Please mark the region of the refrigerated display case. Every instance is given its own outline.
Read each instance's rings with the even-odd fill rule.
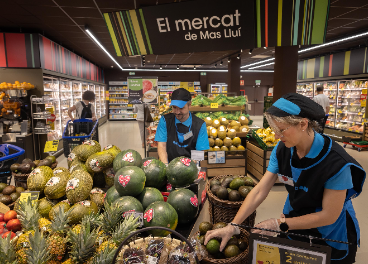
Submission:
[[[227,91],[228,85],[224,83],[216,83],[214,84],[209,84],[208,87],[209,85],[208,93],[214,93],[216,94],[227,93]]]
[[[314,91],[314,95],[317,95],[317,86],[322,85],[323,85],[324,89],[323,93],[329,98],[329,106],[330,104],[329,116],[328,118],[325,126],[328,127],[333,128],[336,122],[336,118],[337,92],[337,83],[338,82],[335,81],[331,82],[319,82],[315,83]]]
[[[301,83],[297,85],[297,93],[300,94],[301,94],[312,99],[314,96],[314,83]]]
[[[133,111],[133,106],[132,104],[128,104],[128,89],[127,82],[118,82],[118,84],[114,85],[109,85],[109,120],[134,120],[136,119],[136,115]]]

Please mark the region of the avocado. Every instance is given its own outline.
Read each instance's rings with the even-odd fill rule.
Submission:
[[[227,188],[228,193],[229,193],[233,190],[231,188]]]
[[[16,192],[20,193],[25,191],[26,190],[22,187],[16,187]]]
[[[248,186],[243,186],[239,187],[238,191],[240,195],[244,198],[246,198],[249,193],[253,188],[254,187]]]
[[[15,163],[11,165],[10,168],[11,171],[17,173],[19,169],[20,165],[19,163]]]
[[[11,193],[10,196],[11,197],[13,202],[14,202],[20,197],[20,193],[14,192],[15,193]]]
[[[221,184],[219,180],[215,179],[213,179],[214,180],[211,180],[210,185],[211,189],[214,185],[220,185]]]
[[[238,190],[240,186],[244,186],[245,185],[245,181],[241,178],[234,178],[236,179],[232,180],[229,186],[230,188],[234,190]]]
[[[227,224],[223,222],[219,222],[215,224],[214,223],[212,230],[219,229],[227,226]]]
[[[213,185],[215,186],[211,187],[211,192],[214,194],[216,194],[218,190],[221,186],[219,185]]]
[[[0,193],[2,193],[3,189],[5,189],[8,185],[5,183],[0,183]]]
[[[234,245],[238,246],[238,239],[234,236],[232,237],[231,238],[227,243],[227,247],[229,245]]]
[[[56,161],[56,157],[55,156],[51,156],[51,155],[47,157],[44,159],[48,159],[53,163],[57,162]]]
[[[41,160],[38,166],[49,166],[49,168],[52,164],[51,160],[47,159],[43,159],[45,160]]]
[[[207,232],[208,231],[212,229],[213,225],[211,223],[207,222],[202,222],[199,226],[199,230],[201,235],[205,235]]]
[[[237,256],[240,252],[239,248],[237,247],[239,246],[233,245],[229,245],[225,247],[224,253],[226,258],[229,258]]]
[[[232,201],[238,201],[242,198],[241,197],[238,191],[234,190],[232,190],[229,194],[229,200]]]
[[[242,239],[238,239],[238,245],[240,250],[243,251],[247,249],[248,248],[248,244],[246,240]]]
[[[216,254],[218,251],[219,253],[220,243],[219,241],[215,239],[210,239],[212,240],[209,240],[206,246],[207,251],[211,254]]]
[[[247,186],[254,186],[255,185],[253,180],[249,177],[245,177],[244,180],[244,185]]]
[[[20,165],[18,169],[21,173],[26,174],[30,173],[33,170],[30,163],[24,163]]]
[[[38,167],[40,162],[40,160],[35,160],[34,163],[36,167]]]
[[[231,178],[233,177],[229,177],[225,178],[221,184],[222,187],[228,188],[229,186],[229,185],[233,179]]]
[[[33,161],[31,159],[27,158],[23,160],[22,163],[23,164],[32,163]]]
[[[228,199],[228,192],[226,188],[221,186],[218,190],[217,189],[216,195],[219,199],[226,200]]]
[[[11,185],[8,185],[10,186],[5,187],[2,192],[4,195],[10,195],[12,193],[16,192],[16,187]]]
[[[13,202],[11,196],[7,195],[4,195],[0,197],[0,202],[6,205],[8,205],[12,203]]]
[[[198,241],[199,241],[201,245],[204,245],[205,236],[203,235],[202,235],[198,237]]]

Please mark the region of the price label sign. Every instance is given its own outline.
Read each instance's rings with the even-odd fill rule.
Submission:
[[[291,263],[320,264],[325,264],[330,263],[331,247],[316,245],[311,246],[307,243],[282,238],[270,237],[261,237],[263,236],[251,233],[249,243],[249,259],[251,264],[284,264]]]
[[[45,153],[49,152],[53,152],[57,151],[59,143],[59,140],[55,140],[51,141],[47,141],[45,145],[44,152]]]
[[[218,108],[218,103],[211,103],[211,108]]]
[[[38,200],[40,192],[38,191],[24,191],[26,192],[22,192],[19,198],[19,201],[22,202],[28,202],[26,201],[30,198],[32,202],[32,204],[35,204]]]

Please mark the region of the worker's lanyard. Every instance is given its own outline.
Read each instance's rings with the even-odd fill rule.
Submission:
[[[175,122],[176,130],[178,138],[179,143],[183,143],[186,140],[193,136],[193,134],[191,130],[192,122],[189,127],[189,132],[185,133],[187,134],[181,133],[179,132],[177,126],[176,122],[174,121]],[[190,116],[191,118],[191,114],[190,112]]]

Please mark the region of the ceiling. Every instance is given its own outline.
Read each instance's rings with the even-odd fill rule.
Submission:
[[[110,36],[101,13],[123,10],[128,10],[146,6],[188,1],[191,0],[31,0],[14,0],[12,1],[2,1],[2,16],[0,16],[0,32],[25,32],[40,33],[61,45],[103,68],[109,68],[115,64],[110,59],[87,35],[83,29],[86,25],[109,52],[125,68],[141,67],[141,57],[117,57]],[[368,31],[368,0],[331,0],[327,34],[327,41],[333,40],[359,32]],[[159,68],[161,64],[163,68],[174,68],[178,65],[201,65],[205,69],[227,68],[227,57],[232,56],[237,56],[240,51],[235,50],[231,51],[221,51],[160,55],[146,55],[146,68]],[[248,50],[243,50],[241,57],[241,65],[246,65],[273,56],[274,48],[261,49],[254,49],[251,55]],[[333,46],[304,54],[300,58],[302,59],[367,44],[365,38],[337,46]],[[274,69],[272,65],[258,69]],[[222,59],[224,64],[219,65]],[[259,58],[260,54],[264,58]]]

